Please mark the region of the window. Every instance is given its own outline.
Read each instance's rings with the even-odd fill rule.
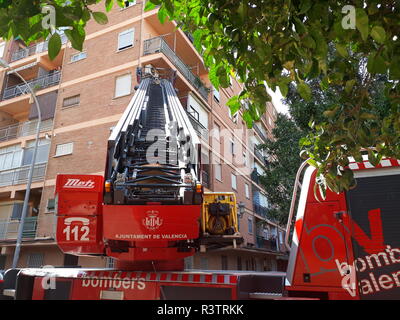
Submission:
[[[281,232],[279,232],[279,243],[282,244],[283,244],[283,233]]]
[[[7,255],[0,254],[0,270],[5,270],[6,266],[6,263]]]
[[[245,167],[245,168],[249,168],[248,158],[247,157],[246,153],[243,153],[243,163]]]
[[[220,141],[220,126],[216,123],[214,123],[214,131],[213,129],[215,139],[219,141]]]
[[[79,105],[80,101],[80,94],[73,96],[65,98],[64,98],[62,107],[65,108],[73,106]]]
[[[129,1],[124,1],[124,7],[127,8],[132,6],[136,4],[136,0],[131,0]]]
[[[72,154],[73,150],[73,142],[69,142],[71,143],[59,144],[56,147],[56,152],[55,157],[60,156]]]
[[[15,168],[20,166],[22,161],[22,155],[23,151],[20,145],[11,145],[13,146],[5,147],[0,149],[0,170],[5,170]]]
[[[5,42],[1,42],[3,43],[0,43],[0,58],[3,58],[5,49]]]
[[[80,52],[71,56],[71,62],[76,62],[87,58],[87,53],[85,52]]]
[[[118,40],[118,50],[122,50],[131,47],[133,47],[134,43],[134,29],[130,29],[123,32],[119,33]]]
[[[44,255],[41,253],[32,253],[28,255],[27,263],[27,267],[32,268],[39,268],[43,266]]]
[[[215,164],[215,178],[220,181],[222,181],[222,168],[221,164]]]
[[[228,270],[228,260],[227,256],[223,255],[221,257],[221,269],[224,270]]]
[[[207,270],[208,268],[208,259],[205,257],[201,257],[200,260],[200,269]]]
[[[107,257],[106,260],[106,268],[113,269],[115,266],[115,259],[111,257]]]
[[[45,163],[48,161],[50,146],[50,141],[46,139],[40,139],[38,143],[38,147],[37,152],[36,159],[35,163]],[[32,163],[34,150],[35,146],[35,140],[32,140],[27,143],[23,153],[22,165],[28,165]]]
[[[120,76],[116,78],[115,93],[115,98],[128,95],[131,94],[131,74],[125,74],[127,75]]]
[[[232,189],[236,190],[237,188],[237,178],[235,174],[231,173],[231,179]]]
[[[248,233],[252,234],[253,232],[253,221],[252,217],[249,217],[248,220]]]
[[[17,202],[19,203],[15,203],[14,202],[11,216],[11,220],[20,220],[22,215],[23,203],[24,202]]]
[[[47,212],[54,212],[55,210],[55,199],[48,199],[46,208],[47,210]]]
[[[231,120],[235,123],[237,123],[238,119],[239,112],[238,111],[234,114],[232,116],[231,110],[228,106],[228,113]]]
[[[250,199],[249,186],[248,184],[245,184],[245,194],[247,199]]]
[[[235,145],[234,140],[231,139],[230,142],[230,151],[232,155],[235,155]]]
[[[237,257],[237,270],[242,270],[242,258],[241,257]]]
[[[217,90],[212,86],[214,100],[219,103],[220,101],[220,94],[218,90]]]

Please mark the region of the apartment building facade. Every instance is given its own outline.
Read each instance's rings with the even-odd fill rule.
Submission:
[[[161,70],[176,70],[177,77],[175,85],[180,99],[202,142],[202,181],[207,191],[234,191],[240,206],[240,230],[245,240],[242,246],[199,253],[186,261],[186,267],[195,269],[283,270],[286,258],[283,244],[284,230],[268,219],[268,201],[258,180],[267,166],[267,155],[257,148],[270,135],[277,114],[273,104],[268,104],[266,113],[253,129],[247,129],[239,113],[232,115],[226,105],[227,99],[241,91],[240,84],[233,78],[230,87],[216,91],[212,86],[202,59],[193,46],[190,36],[179,30],[173,22],[159,23],[156,10],[144,12],[142,3],[128,3],[124,9],[114,8],[109,14],[109,23],[102,26],[91,20],[86,28],[87,36],[82,53],[74,50],[62,34],[63,46],[57,58],[51,61],[47,53],[47,42],[41,42],[27,47],[17,39],[7,42],[0,40],[0,55],[35,88],[41,108],[42,120],[39,147],[33,177],[28,216],[24,225],[23,242],[19,263],[19,267],[64,266],[103,267],[113,266],[110,259],[64,255],[58,248],[55,241],[55,178],[60,173],[103,174],[106,160],[106,142],[111,131],[130,101],[137,83],[136,68],[150,65]],[[0,100],[0,270],[11,266],[29,169],[32,158],[37,120],[36,108],[25,85],[9,70],[0,68],[1,95]],[[102,2],[93,10],[104,11]]]

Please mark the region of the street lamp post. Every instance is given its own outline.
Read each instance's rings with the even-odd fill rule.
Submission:
[[[18,264],[23,234],[24,223],[27,213],[32,181],[33,177],[34,165],[35,165],[38,146],[40,132],[41,120],[41,112],[38,100],[32,88],[26,81],[17,71],[13,70],[9,64],[4,60],[0,58],[0,66],[4,68],[9,69],[19,77],[28,88],[34,100],[36,107],[38,116],[38,120],[36,130],[36,136],[33,156],[29,172],[24,201],[23,206],[18,232],[15,250],[13,259],[12,268],[16,268]]]

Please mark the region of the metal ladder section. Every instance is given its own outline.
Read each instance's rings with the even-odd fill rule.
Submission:
[[[117,125],[113,130],[108,141],[106,180],[111,182],[113,190],[113,199],[107,201],[116,204],[128,204],[152,202],[159,202],[173,204],[178,204],[182,203],[184,192],[195,187],[195,183],[199,180],[199,151],[200,141],[176,94],[175,90],[169,80],[153,76],[142,79],[138,89]],[[188,182],[187,176],[191,177]]]

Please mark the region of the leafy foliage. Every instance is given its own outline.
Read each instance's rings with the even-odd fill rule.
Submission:
[[[311,133],[302,141],[305,156],[318,168],[322,188],[328,187],[337,192],[352,187],[352,173],[345,169],[349,155],[360,161],[362,149],[367,151],[371,163],[376,164],[383,157],[400,158],[400,83],[400,27],[399,22],[400,2],[395,0],[353,0],[355,25],[350,28],[344,27],[343,21],[352,21],[351,14],[342,11],[350,2],[339,0],[314,1],[310,0],[257,0],[245,1],[223,0],[151,0],[145,4],[146,10],[154,9],[156,5],[161,5],[157,14],[162,23],[168,18],[174,19],[183,30],[193,33],[195,47],[202,53],[211,81],[215,87],[229,87],[229,75],[237,77],[243,84],[243,92],[229,101],[230,109],[237,110],[246,101],[243,117],[249,126],[265,112],[266,102],[271,99],[265,88],[266,84],[273,90],[279,89],[285,96],[289,91],[289,86],[294,84],[294,88],[305,101],[317,100],[311,87],[315,82],[324,90],[336,86],[343,89],[337,91],[337,101],[324,112],[321,118],[314,119]],[[115,3],[124,7],[124,0],[0,0],[0,38],[18,37],[27,43],[50,36],[51,30],[43,29],[41,22],[45,15],[41,10],[43,5],[54,5],[57,14],[56,27],[71,28],[65,32],[75,49],[81,50],[85,35],[85,26],[91,18],[104,25],[107,21],[106,14],[92,11],[90,5],[104,2],[106,12],[110,11]],[[372,79],[383,75],[385,80],[381,88],[387,102],[388,113],[381,113],[372,102],[374,98],[374,92],[371,88]],[[50,47],[50,57],[55,57],[59,49],[58,39],[54,38]],[[360,80],[360,67],[363,75]]]
[[[273,205],[269,212],[270,217],[282,225],[286,224],[288,216],[296,173],[302,161],[299,155],[300,151],[299,140],[307,134],[298,128],[294,121],[285,115],[279,114],[275,123],[275,127],[273,130],[274,140],[269,140],[261,147],[268,152],[269,157],[274,160],[269,162],[268,169],[260,179],[269,200]]]
[[[264,112],[265,104],[270,98],[265,90],[265,83],[273,90],[279,87],[284,96],[289,90],[289,86],[294,84],[294,88],[304,101],[318,101],[310,86],[317,84],[324,90],[335,88],[335,96],[321,115],[311,121],[312,131],[302,140],[303,154],[317,168],[323,193],[327,187],[336,192],[351,188],[354,184],[352,172],[346,168],[350,157],[360,160],[364,149],[371,163],[376,165],[382,157],[400,158],[400,86],[400,64],[399,13],[400,5],[399,1],[359,0],[352,1],[355,25],[349,28],[343,23],[351,13],[341,13],[349,1],[313,1],[309,0],[271,1],[258,0],[248,1],[194,0],[190,1],[176,0],[151,1],[155,4],[162,3],[160,13],[178,21],[181,27],[194,34],[196,48],[203,53],[205,63],[210,69],[210,79],[215,87],[227,87],[226,75],[235,74],[245,86],[238,98],[232,98],[229,104],[232,109],[245,100],[252,102],[243,114],[249,125]],[[376,76],[386,76],[382,89],[390,112],[380,118],[373,102],[371,85]]]
[[[21,0],[17,1],[5,0],[0,0],[0,37],[5,39],[18,38],[22,40],[28,45],[32,42],[41,39],[45,39],[49,38],[49,55],[52,60],[57,56],[61,48],[61,41],[52,28],[44,27],[42,22],[48,19],[49,12],[42,9],[46,6],[52,6],[55,10],[55,29],[61,30],[67,28],[65,32],[73,47],[78,50],[82,50],[84,39],[85,41],[85,27],[88,21],[92,18],[99,24],[106,24],[108,20],[106,13],[93,11],[90,6],[104,1],[106,11],[109,12],[115,3],[121,7],[125,7],[125,1],[121,0],[37,0]]]

